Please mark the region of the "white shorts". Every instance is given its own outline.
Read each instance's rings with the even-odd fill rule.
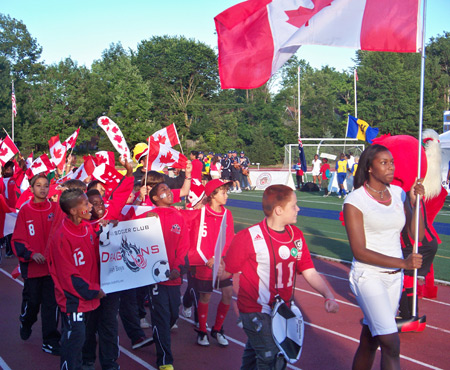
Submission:
[[[312,176],[319,176],[320,174],[320,170],[313,170],[312,172]]]
[[[355,295],[358,303],[364,315],[363,323],[368,326],[371,332],[372,336],[392,334],[397,332],[397,327],[395,319],[402,290],[403,278],[403,271],[396,274],[389,274],[365,268],[352,268],[349,275],[350,287],[352,291]]]

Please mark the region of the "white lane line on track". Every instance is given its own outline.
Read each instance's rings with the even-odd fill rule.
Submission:
[[[359,339],[354,338],[334,331],[314,324],[306,322],[303,323],[306,323],[304,324],[312,327],[329,333],[354,342],[359,344]],[[420,365],[430,369],[437,370],[442,370],[442,369],[426,363],[419,361],[407,356],[401,355],[400,354],[400,358]],[[380,351],[380,348],[378,348],[378,351]]]
[[[304,321],[305,324],[315,328],[332,334],[352,341],[358,343],[359,343],[359,340],[320,326]],[[122,352],[135,361],[143,366],[147,369],[152,370],[157,370],[146,362],[130,352],[121,346],[120,347]],[[435,370],[441,370],[443,369],[422,362],[409,357],[408,356],[400,355],[400,357],[408,361],[413,362],[428,368]],[[6,271],[2,268],[0,268],[0,272],[1,272],[10,278],[18,283],[23,286],[23,282],[19,280],[12,278],[11,274]],[[228,336],[226,337],[234,343],[239,345],[245,347],[244,343]],[[450,333],[450,331],[432,326],[426,325],[430,328],[448,333]],[[320,296],[318,293],[307,291],[299,288],[295,288],[300,291],[314,295]],[[193,324],[195,323],[192,320],[185,318],[180,314],[180,318]],[[338,302],[345,304],[358,307],[358,306],[352,304],[344,301],[338,300]],[[289,364],[288,367],[295,370],[301,370],[301,369]],[[215,290],[216,294],[221,292]],[[4,370],[12,370],[7,368]]]
[[[123,347],[119,345],[120,351],[129,357],[133,360],[138,363],[145,368],[149,370],[158,370],[143,360],[139,357],[129,351]]]
[[[3,370],[12,370],[3,359],[4,358],[0,357],[0,368]]]
[[[226,336],[229,341],[234,343],[244,348],[245,348],[245,343],[242,342],[236,339],[232,338],[228,335]],[[185,316],[180,315],[179,319],[180,318],[192,324],[193,325],[195,324],[193,320],[183,317]],[[301,369],[290,364],[288,364],[288,368],[296,370],[301,370]],[[212,330],[209,328],[206,329],[210,332]]]

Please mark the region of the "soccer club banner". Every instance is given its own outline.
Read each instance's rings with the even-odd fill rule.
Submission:
[[[168,280],[170,270],[163,236],[159,218],[151,217],[142,219],[120,222],[114,227],[110,224],[104,227],[100,235],[100,245],[99,249],[101,265],[100,277],[101,287],[106,294],[157,283]]]
[[[264,190],[268,187],[272,185],[281,184],[286,185],[295,190],[295,185],[293,181],[291,173],[288,171],[270,171],[250,170],[250,176],[251,182],[255,187],[256,190]]]

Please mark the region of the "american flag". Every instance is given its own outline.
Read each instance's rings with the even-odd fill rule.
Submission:
[[[12,111],[14,115],[15,118],[17,114],[16,98],[15,94],[14,83],[12,85]]]

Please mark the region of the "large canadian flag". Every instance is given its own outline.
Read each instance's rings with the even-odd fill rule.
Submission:
[[[158,131],[151,135],[152,136],[147,139],[147,142],[152,139],[154,142],[158,143],[172,147],[180,143],[175,124],[174,123]]]
[[[95,155],[96,164],[99,165],[103,163],[104,163],[110,166],[115,167],[115,160],[114,153],[109,151],[98,151],[100,152],[96,152]]]
[[[16,146],[13,141],[8,134],[7,134],[6,138],[1,142],[0,147],[0,161],[3,167],[16,153],[20,152]]]
[[[405,52],[418,52],[422,47],[421,29],[419,25],[419,10],[420,0],[249,0],[231,7],[214,18],[218,35],[219,61],[219,71],[222,89],[235,88],[247,89],[261,86],[296,52],[301,45],[324,45],[374,51]]]
[[[166,167],[182,168],[186,168],[187,162],[187,157],[177,151],[173,149],[169,146],[156,143],[155,144],[152,140],[148,157],[148,164],[147,168],[157,171],[162,171]]]
[[[97,123],[105,132],[113,145],[118,152],[124,158],[129,162],[133,159],[131,159],[130,151],[127,144],[125,139],[120,129],[117,124],[108,117],[102,116],[98,118]]]
[[[64,168],[66,157],[67,149],[65,145],[61,144],[59,137],[59,135],[57,135],[48,140],[49,144],[50,154],[52,159],[51,160],[57,168],[58,168],[62,170]]]

